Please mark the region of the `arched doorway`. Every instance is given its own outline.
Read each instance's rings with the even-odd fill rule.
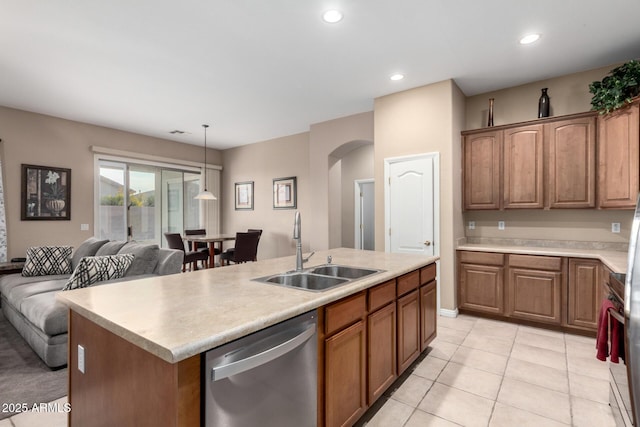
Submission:
[[[357,248],[355,228],[360,225],[356,218],[356,181],[368,180],[372,182],[374,175],[374,149],[372,141],[362,140],[354,140],[341,145],[329,154],[328,168],[329,190],[328,212],[329,224],[329,248],[342,247]],[[374,204],[370,203],[369,208],[373,209]],[[368,213],[373,215],[373,211]]]

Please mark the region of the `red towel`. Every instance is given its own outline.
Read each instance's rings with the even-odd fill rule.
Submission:
[[[611,363],[619,363],[620,347],[620,338],[621,326],[617,319],[609,314],[609,310],[617,310],[611,300],[605,299],[602,304],[599,315],[598,320],[597,335],[596,339],[597,359],[605,361],[609,354]],[[609,351],[609,342],[611,342],[611,351]]]

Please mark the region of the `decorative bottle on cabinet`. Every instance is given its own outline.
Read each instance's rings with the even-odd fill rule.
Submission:
[[[494,126],[493,115],[494,98],[490,98],[489,101],[488,120],[487,126],[490,127]]]
[[[550,102],[549,97],[547,93],[548,88],[543,88],[541,89],[542,93],[539,99],[538,112],[538,118],[549,117],[549,107]]]

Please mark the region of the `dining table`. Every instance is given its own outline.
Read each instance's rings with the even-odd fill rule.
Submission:
[[[183,235],[183,240],[188,242],[207,243],[209,250],[209,264],[210,268],[215,267],[215,260],[214,262],[215,251],[216,247],[222,254],[222,246],[224,241],[228,241],[235,240],[236,236],[235,234],[230,234],[223,233],[219,234],[190,235]]]

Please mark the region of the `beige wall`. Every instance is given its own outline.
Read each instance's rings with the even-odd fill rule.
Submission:
[[[0,107],[0,136],[2,140],[3,170],[8,236],[8,258],[24,256],[28,246],[68,244],[75,246],[94,234],[94,155],[89,148],[94,145],[115,149],[150,154],[161,157],[199,162],[203,161],[203,148],[87,124],[47,116],[4,107]],[[21,221],[20,216],[21,167],[23,163],[72,169],[71,221]],[[208,150],[208,164],[221,164],[221,153],[216,150]],[[89,231],[80,231],[80,224],[89,224]]]
[[[454,242],[462,233],[459,196],[460,192],[460,153],[459,134],[464,118],[464,97],[453,81],[449,80],[375,99],[375,182],[382,182],[384,177],[384,158],[435,152],[440,153],[440,253],[441,257],[440,273],[441,306],[446,309],[455,309],[455,253]],[[376,250],[384,250],[385,245],[384,214],[384,186],[376,186]]]
[[[355,180],[369,179],[373,179],[374,173],[374,148],[373,144],[368,144],[355,149],[346,154],[341,160],[342,180],[341,186],[342,198],[342,207],[341,246],[355,248]]]
[[[289,136],[226,150],[222,153],[224,168],[222,174],[222,232],[233,233],[251,228],[263,229],[263,233],[259,244],[258,259],[265,259],[295,254],[295,243],[292,238],[295,210],[301,211],[302,223],[303,250],[307,253],[309,246],[309,235],[313,227],[309,212],[310,199],[314,196],[309,179],[309,132]],[[273,178],[297,176],[297,209],[273,210]],[[235,211],[234,190],[235,182],[254,181],[254,211]]]
[[[632,217],[632,211],[563,210],[558,210],[507,210],[500,212],[489,212],[469,211],[464,214],[464,225],[468,228],[468,221],[476,221],[476,230],[466,230],[466,235],[475,237],[589,241],[596,242],[628,242]],[[537,104],[541,88],[549,87],[551,115],[555,116],[589,111],[591,98],[588,87],[592,81],[600,80],[619,64],[613,64],[609,66],[475,96],[467,98],[466,109],[466,129],[474,129],[486,126],[488,98],[495,97],[494,124],[498,125],[537,119]],[[622,229],[620,233],[611,233],[611,222],[621,222]],[[505,220],[506,230],[497,230],[497,220]]]
[[[609,66],[587,71],[536,82],[492,92],[471,96],[466,99],[466,130],[482,128],[487,126],[487,121],[489,98],[494,98],[494,126],[502,125],[537,119],[538,107],[538,101],[541,94],[541,88],[548,88],[548,93],[550,97],[550,116],[556,116],[583,112],[591,110],[591,96],[588,85],[595,80],[600,80],[619,64],[614,64]]]

